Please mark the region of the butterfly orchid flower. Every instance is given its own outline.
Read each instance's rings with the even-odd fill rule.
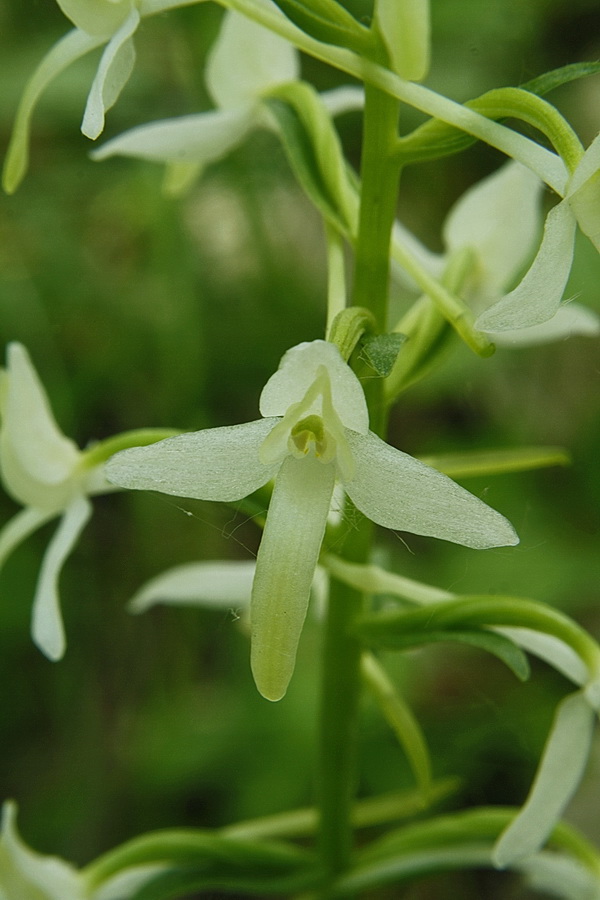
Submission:
[[[81,127],[83,135],[95,140],[103,130],[106,111],[114,105],[131,74],[135,60],[133,36],[143,18],[177,7],[199,2],[201,0],[57,0],[59,7],[76,27],[57,42],[44,57],[28,81],[19,104],[12,137],[4,167],[3,186],[8,193],[14,193],[27,171],[29,138],[31,119],[39,98],[49,84],[76,60],[99,47],[105,45],[88,97]]]
[[[478,549],[515,544],[519,541],[512,527],[504,517],[444,475],[391,446],[369,431],[367,406],[361,384],[333,344],[318,340],[298,345],[285,353],[278,370],[268,381],[260,397],[261,419],[241,425],[204,430],[116,454],[106,465],[107,479],[124,488],[150,490],[207,500],[236,501],[275,479],[266,525],[258,553],[251,600],[251,662],[256,685],[265,698],[276,701],[284,695],[293,671],[295,656],[337,479],[360,512],[384,527],[436,537]]]
[[[596,249],[600,251],[600,135],[598,135],[585,152],[566,182],[563,199],[551,209],[546,219],[542,240],[532,265],[515,289],[501,298],[482,314],[476,322],[476,327],[484,331],[498,333],[540,325],[549,321],[562,309],[561,304],[572,264],[577,225],[590,240]]]
[[[445,269],[462,255],[466,257],[463,283],[459,291],[474,312],[480,314],[476,327],[484,327],[487,314],[504,302],[505,292],[517,279],[533,255],[542,225],[542,202],[543,183],[534,173],[519,163],[511,161],[467,190],[450,209],[443,226],[442,234],[445,250],[444,254],[434,254],[416,244],[415,238],[397,223],[394,234],[396,240],[403,244],[433,276],[441,278]],[[556,305],[552,315],[546,322],[525,324],[525,308],[528,302],[523,296],[523,308],[511,327],[494,334],[494,343],[508,346],[529,345],[561,339],[575,334],[596,335],[600,329],[600,320],[595,313],[576,303]]]
[[[205,166],[220,159],[242,142],[249,133],[258,127],[272,127],[267,111],[261,100],[279,85],[298,80],[300,75],[298,52],[288,41],[234,11],[227,11],[223,18],[221,29],[207,61],[206,70],[207,89],[215,105],[214,110],[139,126],[109,141],[92,154],[97,161],[115,155],[131,156],[169,164],[172,184],[186,184],[199,175]],[[323,93],[321,98],[331,115],[362,106],[363,90],[346,86]]]
[[[0,531],[0,566],[11,552],[34,531],[55,517],[61,516],[60,524],[46,551],[39,576],[34,598],[32,628],[33,639],[45,655],[54,661],[64,654],[65,640],[59,604],[58,581],[62,566],[91,515],[89,496],[112,491],[114,487],[105,480],[101,465],[90,466],[86,464],[86,455],[60,431],[53,416],[46,394],[26,350],[21,344],[13,343],[8,346],[6,370],[1,371],[0,390],[0,475],[7,493],[24,506]]]

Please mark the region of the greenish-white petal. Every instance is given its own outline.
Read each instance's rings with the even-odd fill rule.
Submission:
[[[235,426],[216,428],[180,435],[148,446],[129,449],[119,452],[107,462],[105,471],[109,481],[125,488],[141,490],[153,490],[172,495],[208,500],[234,501],[243,498],[265,484],[274,476],[280,463],[265,466],[259,460],[259,447],[279,420],[270,418]]]
[[[65,638],[59,600],[58,583],[62,567],[91,515],[92,509],[90,502],[81,494],[73,500],[66,510],[44,556],[34,598],[32,617],[32,638],[39,648],[49,659],[58,660],[63,656],[65,648]]]
[[[171,569],[148,581],[131,599],[129,606],[131,612],[140,613],[159,603],[179,605],[188,605],[212,608],[249,607],[253,579],[256,565],[254,561],[233,561],[224,561],[188,563]]]
[[[494,859],[497,866],[504,867],[525,858],[539,850],[558,821],[580,782],[587,764],[592,738],[595,713],[580,691],[567,697],[559,704],[550,734],[530,793],[522,809],[500,837],[494,850]]]
[[[536,854],[532,857],[517,864],[516,868],[523,873],[529,886],[535,891],[547,896],[561,898],[565,900],[600,900],[600,887],[597,874],[579,860],[561,853],[553,851]]]
[[[475,251],[479,269],[476,275],[478,294],[485,296],[497,296],[509,287],[531,257],[542,227],[541,198],[544,184],[531,170],[516,162],[510,162],[466,191],[451,209],[444,223],[443,234],[445,246],[450,254],[467,248]]]
[[[343,113],[364,108],[364,89],[360,87],[352,85],[344,85],[327,91],[319,93],[319,98],[321,102],[330,115],[334,117]]]
[[[99,136],[104,128],[105,112],[114,105],[132,72],[135,60],[135,50],[131,37],[139,25],[140,15],[136,8],[132,8],[127,18],[111,38],[103,53],[88,96],[81,128],[83,134],[93,140]]]
[[[117,31],[128,16],[136,0],[56,0],[62,11],[73,23],[76,27],[89,34],[102,36],[106,39]]]
[[[17,546],[24,541],[27,537],[57,514],[55,511],[44,511],[28,507],[18,513],[6,523],[0,531],[0,569],[4,564],[6,560]]]
[[[254,124],[255,118],[252,109],[245,108],[241,110],[219,110],[155,122],[134,128],[107,142],[91,153],[93,159],[100,160],[116,155],[129,156],[160,162],[209,164],[221,158],[241,141]]]
[[[584,685],[589,678],[589,671],[583,660],[571,647],[555,636],[526,628],[514,627],[497,627],[493,630],[507,637],[523,649],[539,657],[577,685]]]
[[[3,169],[3,186],[5,191],[10,194],[16,191],[27,170],[29,158],[29,140],[32,115],[39,98],[49,84],[65,69],[72,63],[103,43],[104,37],[93,36],[76,29],[71,31],[56,43],[41,61],[29,79],[22,95],[17,112],[14,126]]]
[[[310,387],[315,381],[321,367],[325,367],[329,378],[333,408],[344,426],[360,433],[366,433],[368,429],[368,412],[363,389],[358,379],[343,359],[335,344],[320,340],[305,342],[292,348],[285,353],[276,372],[270,378],[263,389],[260,399],[260,411],[263,416],[283,416],[292,403],[301,401]]]
[[[86,892],[83,878],[70,864],[56,857],[41,855],[31,850],[21,839],[16,826],[16,806],[12,801],[4,802],[2,810],[2,828],[0,836],[0,899],[5,900],[85,900]]]
[[[284,696],[293,672],[297,648],[306,614],[312,582],[324,533],[335,480],[335,467],[333,463],[323,464],[313,457],[299,459],[289,456],[283,463],[277,477],[258,554],[251,603],[251,665],[257,688],[266,699],[277,701]]]
[[[63,504],[70,490],[69,480],[78,462],[80,454],[74,442],[64,436],[56,423],[46,394],[26,350],[20,343],[10,343],[7,352],[7,377],[3,391],[1,404],[2,426],[0,430],[0,463],[3,481],[8,492],[21,503],[40,508],[56,508]]]
[[[494,334],[494,343],[498,346],[510,347],[529,346],[563,340],[577,336],[583,336],[594,337],[600,333],[600,316],[593,311],[575,302],[561,304],[552,319],[544,323],[526,328],[505,331]]]
[[[559,309],[570,272],[573,257],[576,220],[566,200],[554,206],[547,216],[542,241],[537,254],[529,270],[516,288],[494,304],[477,319],[475,327],[480,330],[493,333],[539,325],[551,319]]]
[[[443,474],[384,442],[374,434],[362,435],[346,430],[346,437],[355,462],[355,477],[344,485],[346,491],[359,510],[374,522],[385,527],[438,538],[478,549],[518,544],[518,538],[511,524],[506,518]]]
[[[216,105],[223,109],[233,109],[245,106],[253,106],[262,94],[278,84],[296,80],[300,76],[297,50],[289,42],[237,12],[228,10],[223,18],[219,35],[209,54],[206,69],[206,83],[210,94]]]
[[[568,189],[567,200],[576,218],[580,228],[589,238],[600,252],[600,133],[588,148],[576,169]]]

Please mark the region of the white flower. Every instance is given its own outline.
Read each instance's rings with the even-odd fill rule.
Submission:
[[[465,263],[466,279],[459,292],[479,317],[475,326],[485,332],[495,309],[506,302],[505,292],[513,285],[533,255],[542,225],[542,211],[541,206],[543,183],[535,174],[519,163],[508,162],[492,174],[478,182],[464,193],[450,210],[443,225],[444,254],[436,256],[415,245],[415,241],[401,226],[396,226],[395,238],[407,247],[426,269],[440,279],[445,267],[461,254],[470,254],[470,259]],[[565,279],[559,295],[554,294],[552,312],[544,322],[539,321],[535,303],[524,280],[517,289],[520,299],[514,306],[515,315],[507,319],[505,328],[498,333],[490,326],[496,344],[510,346],[543,343],[577,334],[594,335],[600,331],[600,321],[595,313],[576,303],[559,304],[570,268],[572,252],[568,243],[566,247],[559,243],[555,251],[557,255],[548,260],[553,267],[559,257],[568,265]]]
[[[25,174],[28,163],[28,149],[31,118],[38,99],[49,84],[65,69],[82,56],[102,45],[106,45],[88,95],[81,130],[89,138],[96,139],[103,130],[105,113],[115,103],[131,74],[135,60],[135,52],[132,38],[142,18],[176,7],[197,3],[202,0],[57,0],[61,9],[76,27],[59,40],[44,57],[28,81],[20,102],[3,174],[3,186],[8,193],[14,192]]]
[[[231,502],[240,499],[275,478],[274,489],[257,560],[251,602],[252,668],[259,691],[271,701],[283,697],[293,671],[295,657],[336,480],[340,481],[349,497],[364,515],[385,527],[441,538],[475,548],[513,545],[519,541],[509,521],[438,471],[393,448],[369,431],[367,407],[362,387],[333,344],[319,340],[295,346],[285,354],[277,372],[269,379],[260,397],[261,420],[182,435],[145,448],[131,449],[115,455],[107,464],[107,478],[122,487],[155,490],[174,495]]]
[[[63,655],[65,647],[64,631],[59,607],[58,580],[62,566],[91,515],[91,505],[87,496],[114,490],[106,481],[99,465],[91,467],[85,464],[84,455],[58,428],[43,387],[24,347],[12,342],[7,348],[7,369],[1,371],[0,392],[0,475],[6,491],[25,508],[14,516],[0,531],[0,567],[14,549],[36,529],[58,515],[61,520],[45,554],[36,588],[33,609],[32,632],[34,641],[46,656],[55,660]]]
[[[476,323],[476,328],[493,333],[540,325],[549,321],[562,309],[561,302],[571,269],[577,224],[600,251],[600,134],[588,148],[567,182],[564,198],[552,208],[546,219],[543,237],[536,256],[530,268],[515,289],[500,299],[480,316]]]
[[[0,836],[0,900],[85,900],[88,896],[83,878],[70,864],[56,857],[40,855],[31,850],[21,839],[16,828],[16,805],[7,801],[2,808],[2,830]]]
[[[258,127],[271,127],[271,121],[260,100],[279,85],[298,80],[300,75],[299,56],[292,44],[237,12],[226,11],[218,37],[208,57],[206,68],[206,86],[217,109],[206,112],[151,123],[134,128],[106,143],[92,154],[94,159],[103,159],[115,155],[131,156],[169,164],[180,169],[184,178],[195,177],[207,165],[221,158],[243,141],[249,132]],[[321,98],[332,115],[363,104],[363,91],[357,88],[343,87],[322,94]]]

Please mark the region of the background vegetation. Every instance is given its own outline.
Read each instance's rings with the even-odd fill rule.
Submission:
[[[52,399],[59,423],[81,445],[136,426],[171,426],[189,430],[256,419],[259,391],[289,345],[323,336],[325,280],[321,223],[292,180],[282,151],[272,134],[258,133],[229,158],[210,168],[186,198],[176,201],[162,195],[160,167],[127,160],[92,163],[78,125],[96,59],[90,57],[68,71],[46,95],[35,117],[30,175],[16,196],[0,199],[0,342],[25,342]],[[268,704],[256,693],[249,673],[247,640],[235,614],[160,607],[136,619],[126,613],[125,603],[139,584],[173,564],[200,559],[248,558],[256,549],[260,531],[234,508],[156,495],[116,495],[96,500],[94,516],[62,577],[62,593],[69,647],[62,663],[50,664],[29,641],[29,620],[34,583],[51,524],[21,547],[0,575],[1,629],[0,796],[19,800],[23,833],[33,846],[82,862],[141,830],[180,824],[211,826],[312,802],[318,627],[305,631],[294,680],[284,703]],[[599,561],[600,499],[599,340],[578,338],[538,348],[502,350],[485,362],[458,347],[441,373],[406,393],[393,418],[392,443],[417,456],[453,449],[549,443],[570,449],[572,467],[469,481],[464,484],[508,516],[521,534],[520,547],[480,553],[433,540],[382,534],[382,548],[402,573],[460,592],[500,591],[544,600],[567,611],[600,637]],[[424,723],[439,775],[459,775],[463,785],[451,805],[522,802],[564,682],[541,663],[523,687],[491,657],[446,645],[389,661]],[[457,99],[467,99],[493,87],[520,83],[552,67],[600,56],[600,17],[596,0],[433,0],[434,62],[428,84]],[[133,79],[108,119],[107,136],[151,119],[208,108],[201,63],[218,27],[222,10],[209,2],[144,22],[136,39],[138,62]],[[16,103],[26,77],[47,48],[68,26],[56,5],[42,0],[0,0],[0,146],[6,146]],[[501,163],[497,152],[478,146],[459,157],[406,170],[398,214],[431,248],[440,249],[440,225],[449,207],[465,188]],[[361,780],[363,794],[411,786],[410,775],[401,752],[373,709],[366,704]],[[600,125],[600,76],[558,90],[552,97],[588,144]],[[600,264],[589,243],[581,238],[568,293],[600,312]],[[600,843],[597,808],[600,785],[600,753],[596,752],[587,781],[568,817]],[[481,896],[475,875],[411,888],[410,897]],[[360,116],[348,113],[339,126],[349,157],[359,164]],[[321,89],[338,83],[338,75],[307,59],[303,70]],[[497,875],[485,896],[524,897],[521,889]],[[2,494],[0,522],[17,508]],[[407,110],[404,128],[418,120]]]

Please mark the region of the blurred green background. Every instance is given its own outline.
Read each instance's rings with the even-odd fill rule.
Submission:
[[[95,54],[75,65],[47,91],[34,117],[30,173],[17,195],[0,199],[0,340],[26,343],[51,398],[60,426],[82,446],[129,428],[165,425],[189,430],[256,419],[259,392],[288,346],[323,336],[325,284],[322,224],[294,183],[281,149],[273,135],[259,132],[221,163],[212,166],[183,201],[163,197],[160,167],[117,158],[101,164],[88,160],[89,142],[78,132],[84,101],[98,58]],[[20,547],[0,574],[2,675],[0,796],[18,800],[23,833],[32,846],[82,862],[142,830],[181,824],[212,826],[309,803],[313,797],[318,628],[312,623],[304,634],[294,681],[285,700],[273,706],[258,697],[249,675],[247,639],[233,614],[160,607],[136,619],[125,611],[126,600],[146,579],[175,564],[199,559],[248,558],[256,549],[260,531],[238,511],[219,505],[153,495],[118,495],[96,499],[94,516],[64,571],[61,586],[69,650],[60,664],[49,663],[29,638],[30,598],[53,523]],[[382,550],[399,572],[460,592],[496,591],[544,600],[569,612],[600,638],[600,490],[600,340],[577,338],[537,348],[502,350],[486,362],[457,347],[443,371],[407,392],[392,419],[392,443],[413,454],[524,444],[562,444],[573,456],[571,468],[465,481],[467,487],[511,518],[522,538],[519,548],[479,552],[412,536],[381,535]],[[496,660],[465,649],[445,646],[390,660],[390,667],[409,696],[432,744],[436,775],[459,775],[464,786],[451,805],[522,802],[557,702],[568,686],[545,666],[534,664],[531,681],[521,686]],[[433,0],[434,62],[427,84],[461,101],[493,87],[520,83],[552,67],[600,57],[600,14],[596,0]],[[138,63],[123,96],[108,116],[106,137],[151,119],[209,108],[201,67],[223,13],[217,5],[205,3],[145,21],[136,38]],[[0,0],[0,146],[6,146],[16,105],[28,73],[68,25],[56,5],[45,0]],[[498,153],[478,145],[459,157],[406,170],[398,214],[432,249],[440,249],[440,226],[449,207],[465,188],[502,162]],[[408,788],[412,782],[404,757],[375,710],[365,703],[360,793]],[[408,898],[480,897],[524,898],[524,889],[503,876],[460,875],[409,888]],[[588,144],[600,126],[600,76],[559,89],[551,97]],[[568,293],[600,312],[600,263],[590,244],[580,239]],[[597,743],[586,783],[568,816],[599,844],[600,754]],[[350,113],[338,122],[350,160],[359,160],[360,118]],[[343,82],[342,77],[309,59],[303,71],[321,89]],[[17,508],[2,494],[0,516],[4,523]],[[346,5],[361,14],[369,6],[357,0]],[[406,129],[420,119],[406,110]]]

